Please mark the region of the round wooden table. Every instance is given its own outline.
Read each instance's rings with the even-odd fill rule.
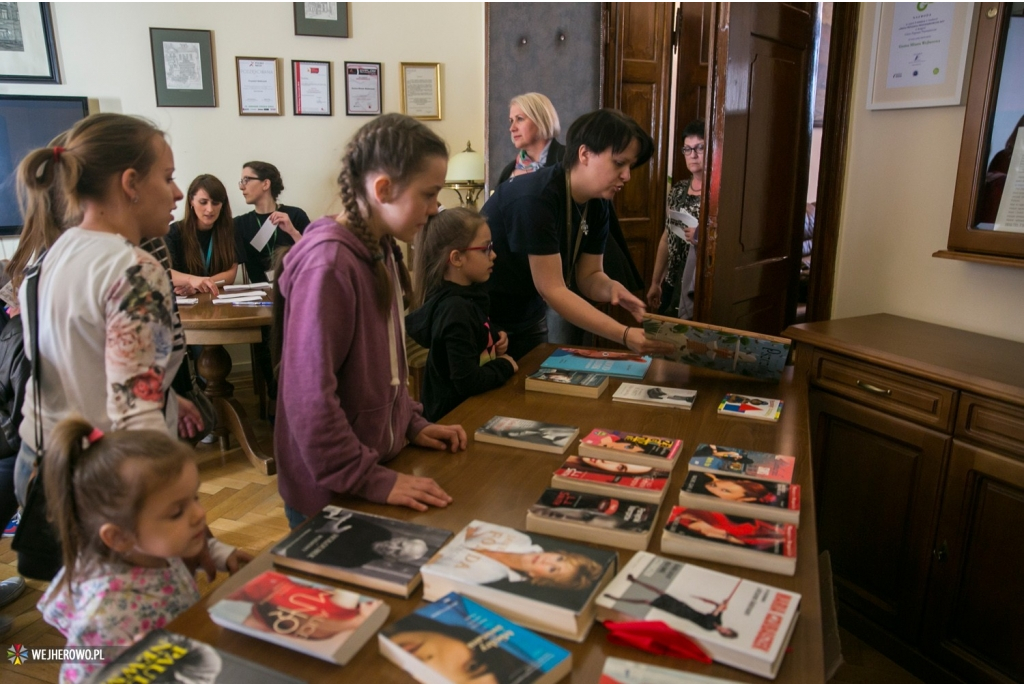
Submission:
[[[234,387],[227,379],[232,367],[231,357],[223,345],[245,343],[259,343],[262,339],[262,329],[272,324],[272,308],[264,306],[233,306],[229,304],[213,305],[210,294],[198,294],[198,304],[178,306],[187,344],[205,346],[197,362],[197,372],[207,381],[206,394],[211,398],[218,415],[218,424],[213,433],[220,438],[221,449],[228,450],[230,434],[234,436],[248,459],[264,474],[272,475],[276,474],[276,464],[273,456],[262,451],[244,409],[233,396]]]

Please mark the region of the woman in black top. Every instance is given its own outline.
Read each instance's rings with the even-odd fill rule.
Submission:
[[[172,266],[171,275],[177,295],[187,295],[198,291],[218,294],[217,282],[234,283],[239,261],[239,256],[230,206],[224,185],[214,175],[202,174],[194,179],[188,188],[184,219],[172,224],[165,239]]]

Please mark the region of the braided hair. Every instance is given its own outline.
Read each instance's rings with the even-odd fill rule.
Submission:
[[[419,121],[401,114],[385,114],[371,121],[358,130],[346,147],[338,180],[346,227],[361,240],[371,254],[375,280],[378,306],[386,313],[393,296],[393,286],[385,264],[385,250],[392,250],[399,267],[400,284],[406,293],[411,292],[409,275],[396,242],[389,236],[381,240],[373,235],[367,222],[371,210],[366,193],[366,179],[370,173],[379,172],[388,175],[396,187],[401,189],[423,168],[430,157],[439,156],[446,159],[448,154],[447,146],[441,138]]]

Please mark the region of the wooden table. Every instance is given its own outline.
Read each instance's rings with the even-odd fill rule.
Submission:
[[[210,294],[198,294],[199,304],[178,307],[187,344],[205,346],[197,362],[197,371],[207,382],[206,394],[211,398],[218,415],[218,425],[213,432],[219,437],[222,451],[228,449],[228,435],[234,436],[250,462],[265,475],[276,474],[276,463],[272,455],[265,453],[259,445],[245,411],[238,401],[233,398],[234,387],[227,379],[232,367],[231,357],[223,345],[243,343],[259,343],[262,339],[262,329],[272,324],[272,312],[270,307],[237,307],[230,305],[214,305]]]
[[[469,435],[495,414],[576,425],[583,436],[597,426],[684,439],[683,461],[687,461],[699,441],[794,455],[798,458],[795,480],[803,489],[797,575],[790,577],[704,562],[698,564],[802,593],[801,614],[777,680],[781,682],[823,682],[824,674],[820,592],[805,389],[794,384],[791,366],[779,385],[745,380],[669,362],[655,361],[644,382],[651,384],[698,389],[697,401],[691,411],[650,408],[610,401],[621,380],[613,379],[601,398],[594,400],[524,391],[524,377],[535,370],[555,347],[547,344],[523,358],[519,372],[503,387],[464,402],[442,422],[461,422]],[[402,472],[434,478],[455,500],[449,507],[423,513],[339,497],[336,503],[366,511],[457,531],[476,518],[523,529],[527,509],[550,483],[551,473],[565,460],[563,456],[472,442],[467,450],[456,455],[409,447],[388,465]],[[342,668],[215,626],[208,618],[206,608],[244,580],[237,577],[174,621],[169,628],[311,682],[409,682],[410,676],[381,657],[374,639]],[[587,640],[580,644],[550,638],[573,652],[572,682],[597,682],[606,656],[616,656],[733,680],[757,682],[761,679],[728,667],[654,656],[642,651],[608,644],[604,627],[595,624]],[[717,416],[717,404],[727,391],[785,399],[785,406],[778,424]],[[672,484],[659,515],[662,528],[687,469],[681,464],[673,471]],[[420,604],[420,590],[409,600],[386,598],[392,610],[389,622],[408,614]],[[660,549],[660,533],[656,532],[649,549],[657,554]],[[620,566],[630,559],[631,551],[620,550]]]

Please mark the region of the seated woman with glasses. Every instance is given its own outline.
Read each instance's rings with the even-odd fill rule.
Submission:
[[[218,284],[234,284],[238,263],[245,257],[236,238],[226,189],[220,180],[208,173],[196,177],[189,186],[184,216],[181,221],[172,223],[165,239],[171,263],[171,277],[177,294],[190,295],[196,292],[209,292],[218,295]]]
[[[246,251],[245,264],[250,282],[267,282],[267,273],[271,270],[274,252],[278,248],[291,246],[301,239],[301,235],[310,222],[306,213],[300,208],[279,204],[277,200],[284,187],[280,173],[273,164],[253,160],[243,166],[239,187],[247,204],[254,206],[254,210],[234,218],[235,231]],[[267,243],[258,251],[250,243],[268,219],[275,227]]]
[[[470,397],[503,385],[517,370],[517,364],[507,353],[508,339],[506,334],[497,330],[488,318],[489,298],[484,286],[490,276],[495,258],[490,229],[482,216],[473,209],[454,208],[442,211],[431,219],[417,237],[413,310],[406,318],[407,332],[417,343],[429,349],[422,390],[423,416],[433,423]]]
[[[660,314],[690,319],[693,315],[693,297],[696,267],[696,227],[688,227],[669,215],[666,220],[666,225],[657,252],[652,283],[647,295],[648,306]],[[668,197],[668,212],[685,211],[695,219],[699,218],[701,193],[703,187],[705,136],[704,121],[698,119],[687,125],[682,132],[683,145],[682,150],[690,177],[674,183]]]

